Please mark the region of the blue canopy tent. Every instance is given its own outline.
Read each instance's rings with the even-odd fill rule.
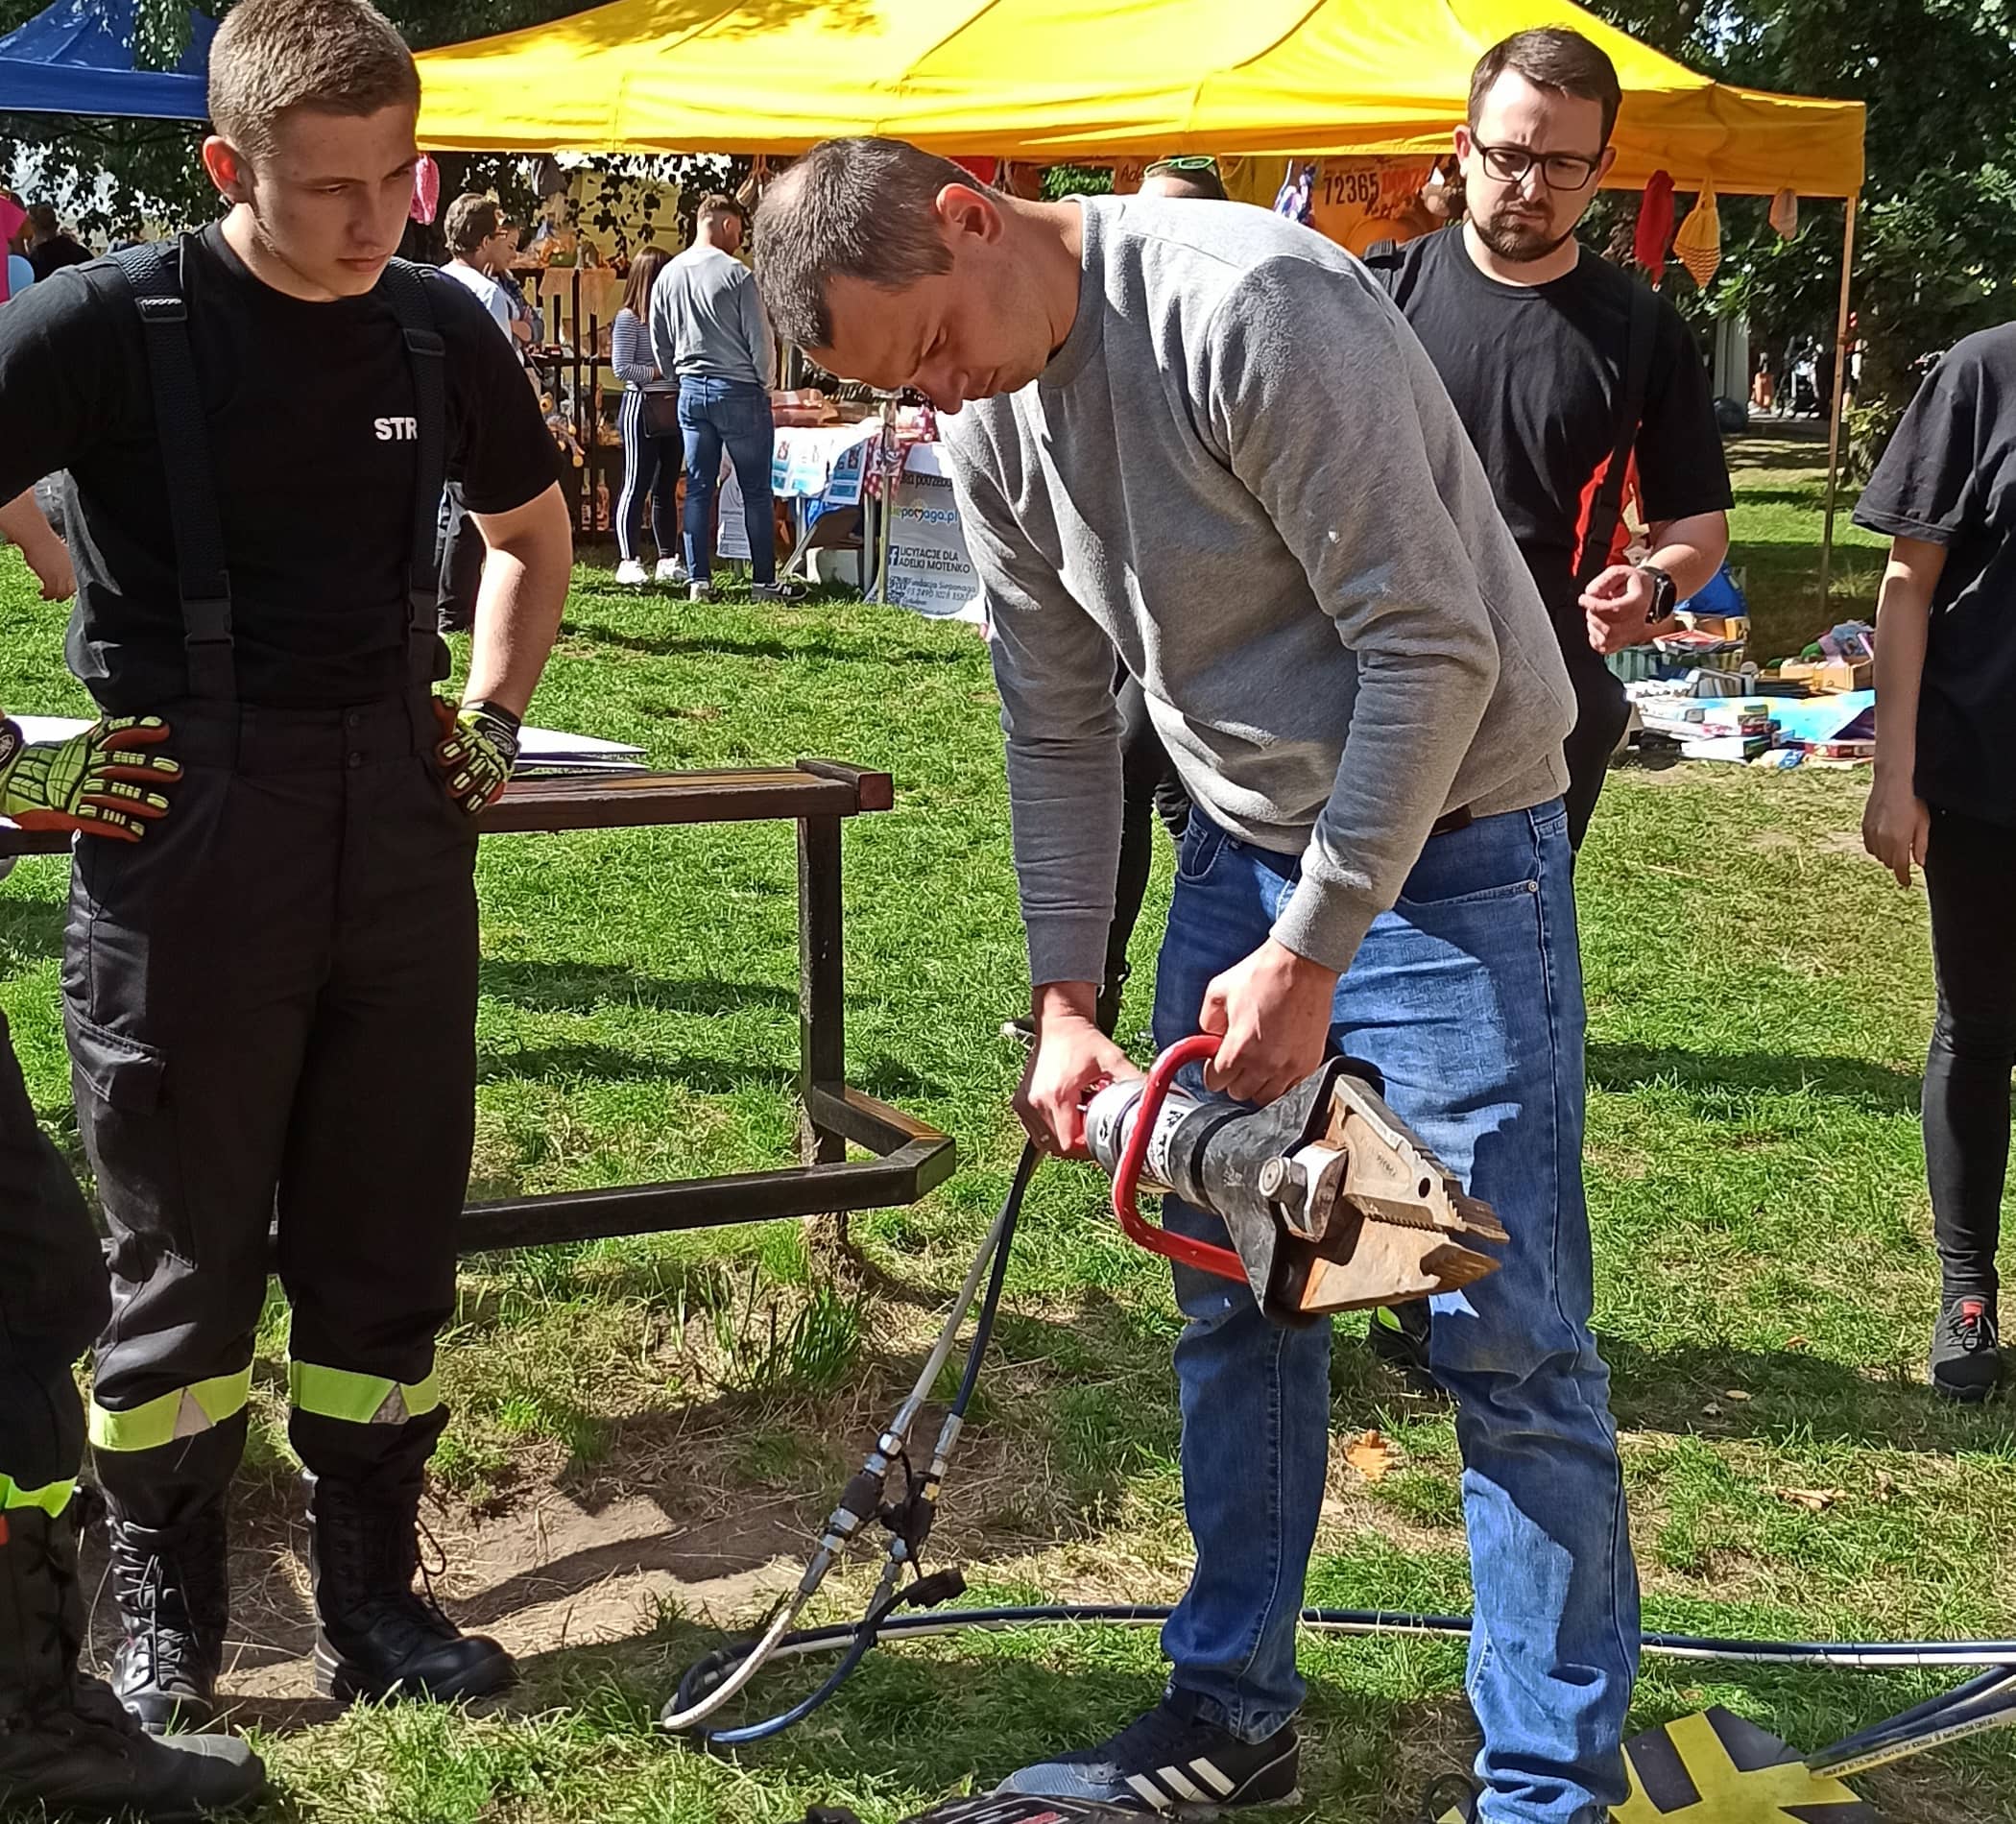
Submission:
[[[57,0],[0,40],[0,112],[51,112],[92,116],[201,121],[207,117],[205,91],[207,60],[217,22],[191,8],[187,48],[172,71],[156,71],[136,66],[136,0]]]

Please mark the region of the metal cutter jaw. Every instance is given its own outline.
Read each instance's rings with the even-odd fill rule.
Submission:
[[[1215,1052],[1217,1038],[1200,1034],[1164,1050],[1141,1084],[1114,1084],[1093,1102],[1086,1122],[1095,1158],[1114,1175],[1114,1207],[1124,1230],[1138,1243],[1194,1268],[1247,1282],[1268,1316],[1297,1325],[1334,1311],[1397,1303],[1463,1287],[1496,1268],[1496,1260],[1468,1243],[1503,1243],[1509,1238],[1487,1205],[1466,1195],[1454,1175],[1381,1100],[1375,1072],[1352,1060],[1332,1058],[1281,1099],[1259,1110],[1170,1091],[1177,1068]],[[1233,1246],[1227,1250],[1171,1234],[1140,1218],[1137,1192],[1142,1184],[1168,1190],[1224,1219]]]

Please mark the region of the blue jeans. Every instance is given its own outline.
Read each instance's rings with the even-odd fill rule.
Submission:
[[[1595,1824],[1628,1792],[1620,1746],[1639,1644],[1638,1596],[1605,1370],[1589,1331],[1594,1281],[1580,1166],[1584,1106],[1584,1014],[1565,810],[1559,800],[1532,811],[1493,816],[1429,840],[1394,910],[1378,918],[1335,994],[1332,1043],[1382,1072],[1388,1103],[1499,1216],[1512,1237],[1497,1272],[1433,1303],[1432,1366],[1454,1399],[1476,1610],[1466,1686],[1483,1733],[1481,1816],[1507,1824]],[[1174,1695],[1244,1740],[1262,1740],[1298,1710],[1306,1690],[1295,1669],[1295,1627],[1325,1486],[1330,1411],[1328,1324],[1293,1331],[1268,1323],[1246,1288],[1177,1267],[1176,1296],[1188,1321],[1176,1346],[1186,1511],[1197,1550],[1190,1588],[1163,1633]],[[1158,1046],[1194,1031],[1207,983],[1260,944],[1299,877],[1297,860],[1240,843],[1195,811],[1185,837],[1159,972],[1154,1024]],[[1164,1215],[1171,1229],[1223,1243],[1222,1224],[1170,1197]]]
[[[724,446],[728,452],[741,493],[754,582],[765,586],[775,581],[775,529],[771,477],[775,423],[767,391],[757,383],[687,376],[680,388],[678,414],[684,441],[686,486],[683,524],[687,572],[693,583],[710,580],[711,513]]]

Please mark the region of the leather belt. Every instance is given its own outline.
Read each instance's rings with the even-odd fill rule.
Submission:
[[[1428,833],[1430,838],[1459,831],[1469,827],[1475,820],[1472,808],[1466,804],[1448,812],[1432,825]]]

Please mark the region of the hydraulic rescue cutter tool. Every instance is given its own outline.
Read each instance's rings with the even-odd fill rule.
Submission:
[[[1264,1109],[1197,1096],[1176,1083],[1178,1071],[1215,1054],[1220,1039],[1200,1034],[1164,1051],[1146,1075],[1099,1090],[1085,1114],[1089,1151],[1113,1179],[1113,1210],[1130,1239],[1180,1264],[1248,1285],[1270,1319],[1300,1326],[1329,1312],[1419,1298],[1473,1284],[1498,1263],[1476,1245],[1506,1242],[1503,1227],[1383,1102],[1380,1078],[1363,1064],[1335,1058]],[[1165,1605],[1115,1603],[1010,1607],[963,1607],[964,1578],[957,1567],[923,1570],[937,1504],[992,1336],[1022,1202],[1042,1157],[1032,1140],[910,1392],[841,1495],[803,1577],[753,1636],[725,1643],[689,1667],[660,1718],[660,1728],[719,1752],[771,1740],[825,1705],[878,1643],[1046,1625],[1162,1626],[1171,1612]],[[1804,1755],[1718,1708],[1665,1725],[1627,1745],[1634,1788],[1617,1824],[1712,1814],[1712,1824],[1780,1824],[1793,1816],[1830,1824],[1874,1824],[1842,1777],[2016,1721],[2016,1642],[1747,1642],[1654,1633],[1642,1637],[1645,1651],[1686,1659],[1891,1670],[1943,1667],[1973,1668],[1969,1681],[1823,1750]],[[1127,1813],[1082,1801],[997,1794],[952,1799],[908,1824],[1121,1824]],[[882,1572],[857,1620],[798,1627],[830,1569],[876,1528],[886,1536]],[[713,1720],[770,1662],[837,1655],[824,1682],[776,1716],[732,1726]],[[1466,1638],[1471,1618],[1311,1608],[1301,1615],[1304,1628],[1329,1634]],[[1143,1186],[1158,1187],[1224,1220],[1233,1247],[1209,1246],[1143,1220],[1137,1206]],[[914,1437],[972,1315],[963,1373],[927,1452]],[[813,1807],[804,1824],[855,1824],[845,1807]],[[1432,1814],[1443,1824],[1467,1816],[1467,1803]]]
[[[1139,1245],[1193,1268],[1247,1284],[1270,1319],[1301,1326],[1328,1313],[1392,1304],[1459,1289],[1496,1269],[1498,1262],[1471,1243],[1503,1244],[1509,1238],[1489,1206],[1466,1194],[1454,1175],[1380,1098],[1381,1082],[1369,1066],[1334,1057],[1280,1099],[1260,1109],[1194,1095],[1175,1083],[1178,1070],[1216,1053],[1219,1038],[1203,1034],[1180,1042],[1159,1056],[1146,1077],[1113,1083],[1097,1093],[1086,1112],[1087,1145],[1113,1181],[1113,1208],[1123,1230]],[[1143,1185],[1168,1191],[1224,1220],[1233,1244],[1230,1250],[1178,1236],[1140,1217],[1137,1195]]]

